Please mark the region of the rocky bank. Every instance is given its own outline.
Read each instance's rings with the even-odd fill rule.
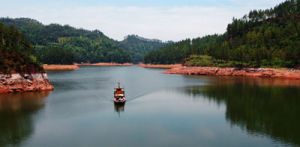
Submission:
[[[300,70],[287,69],[283,69],[263,68],[229,68],[209,67],[188,67],[183,66],[179,67],[176,67],[165,71],[164,73],[169,74],[176,74],[195,75],[199,75],[220,76],[235,76],[254,77],[261,77],[274,78],[291,79],[300,80]]]
[[[17,73],[9,74],[1,74],[0,72],[0,93],[20,92],[35,91],[50,91],[54,89],[55,88],[51,85],[46,73],[39,73],[27,74],[21,75]]]

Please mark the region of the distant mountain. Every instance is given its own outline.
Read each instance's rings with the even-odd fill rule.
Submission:
[[[140,62],[143,61],[144,55],[151,51],[156,50],[166,45],[171,42],[169,42],[167,43],[157,39],[149,39],[141,37],[137,35],[127,35],[124,40],[120,42],[121,46],[127,50],[130,54],[132,57],[132,61],[136,63],[136,62]]]

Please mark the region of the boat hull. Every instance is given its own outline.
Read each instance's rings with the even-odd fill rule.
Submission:
[[[125,103],[126,101],[126,99],[124,98],[120,99],[114,98],[114,103]]]

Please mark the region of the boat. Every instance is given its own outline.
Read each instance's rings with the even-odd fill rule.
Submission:
[[[115,88],[114,95],[114,102],[117,103],[125,103],[126,101],[125,97],[125,93],[124,88],[122,88],[120,87],[120,83],[118,83],[118,88]]]

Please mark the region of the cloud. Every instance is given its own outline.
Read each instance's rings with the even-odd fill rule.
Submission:
[[[83,28],[91,30],[97,29],[103,32],[110,37],[121,41],[125,35],[131,34],[135,34],[150,38],[156,38],[164,40],[172,40],[176,41],[188,38],[193,38],[209,34],[225,32],[227,24],[231,22],[232,17],[241,17],[253,8],[265,8],[266,6],[262,7],[256,6],[233,7],[221,6],[174,6],[170,7],[162,6],[103,6],[99,5],[93,6],[85,6],[73,5],[65,3],[54,3],[56,4],[42,5],[29,5],[25,6],[21,5],[12,5],[8,7],[1,7],[0,16],[5,17],[27,17],[36,19],[46,24],[52,23],[67,24],[79,28]],[[230,0],[237,2],[244,1],[242,0]],[[271,1],[269,0],[261,0],[264,1]]]

